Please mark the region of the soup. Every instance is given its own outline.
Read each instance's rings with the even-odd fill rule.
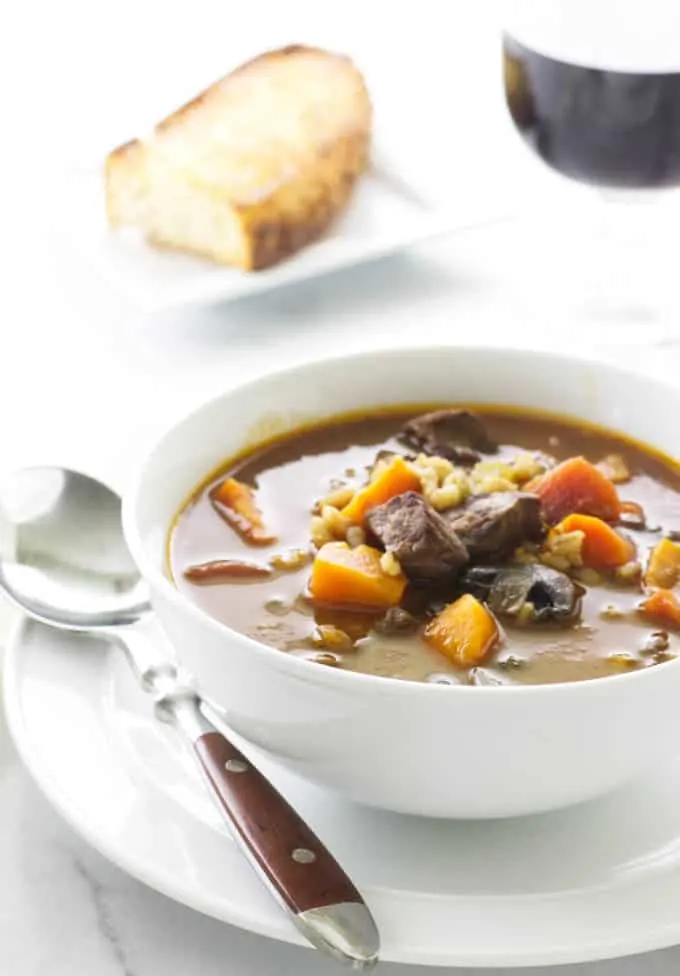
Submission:
[[[680,470],[672,460],[612,432],[563,418],[510,409],[449,407],[417,413],[413,410],[346,417],[296,432],[231,461],[199,487],[177,515],[168,540],[169,571],[176,585],[207,613],[249,637],[322,666],[409,680],[471,685],[537,684],[592,679],[662,664],[680,651],[680,603],[673,589],[680,580]]]

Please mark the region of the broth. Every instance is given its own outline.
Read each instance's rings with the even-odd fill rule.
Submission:
[[[501,641],[479,668],[461,668],[423,639],[422,632],[388,636],[373,629],[384,611],[318,605],[308,597],[309,561],[296,570],[276,572],[270,578],[233,580],[217,585],[196,585],[184,576],[188,567],[216,560],[239,560],[265,565],[274,554],[310,548],[310,516],[317,501],[327,495],[339,479],[356,489],[365,483],[378,451],[408,453],[396,436],[402,424],[414,414],[414,410],[347,418],[289,435],[228,464],[199,489],[179,513],[169,536],[169,568],[176,586],[208,613],[237,631],[286,652],[318,660],[317,627],[332,625],[349,635],[354,645],[335,654],[337,665],[348,670],[405,679],[451,683],[549,683],[590,679],[646,666],[676,655],[680,647],[677,635],[668,632],[665,650],[655,655],[649,653],[650,634],[662,629],[635,612],[642,596],[640,583],[619,583],[610,575],[585,588],[578,618],[566,624],[532,622],[525,625],[503,618]],[[643,564],[654,545],[666,534],[680,528],[680,472],[671,461],[619,435],[584,424],[541,414],[476,407],[491,437],[500,445],[494,461],[512,458],[519,452],[543,452],[559,461],[581,454],[593,463],[610,454],[622,455],[633,477],[619,488],[620,498],[638,503],[645,512],[648,528],[629,532]],[[251,546],[220,517],[211,501],[210,490],[228,475],[256,488],[258,506],[277,541],[268,546]]]

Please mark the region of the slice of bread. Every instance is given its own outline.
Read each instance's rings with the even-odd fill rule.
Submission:
[[[132,141],[114,150],[105,161],[106,205],[110,225],[137,227],[151,244],[191,252],[249,271],[269,267],[318,237],[347,203],[356,180],[368,164],[372,116],[370,100],[361,74],[348,58],[318,49],[295,45],[266,53],[246,63],[157,125],[150,139]]]

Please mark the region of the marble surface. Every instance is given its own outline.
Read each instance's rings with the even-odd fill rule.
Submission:
[[[33,0],[2,14],[0,29],[0,75],[5,131],[15,133],[15,149],[0,160],[0,333],[3,339],[0,368],[1,468],[51,461],[81,467],[123,488],[148,442],[179,413],[228,384],[271,367],[332,351],[419,341],[467,341],[585,349],[675,379],[679,362],[674,343],[657,346],[655,323],[636,314],[598,319],[575,312],[564,266],[575,245],[548,233],[545,217],[519,207],[519,215],[365,267],[233,305],[148,317],[123,300],[65,247],[51,216],[61,168],[91,160],[152,116],[223,71],[245,49],[292,39],[317,40],[356,51],[374,80],[383,119],[412,138],[393,143],[417,185],[443,200],[450,185],[450,160],[475,192],[507,202],[509,163],[516,151],[509,141],[492,152],[459,150],[468,123],[496,102],[495,79],[479,67],[498,60],[493,7],[482,2],[466,13],[465,31],[443,31],[441,3],[391,5],[386,32],[386,5],[349,2],[330,20],[321,15],[322,4],[250,2],[239,14],[235,32],[228,4],[197,0],[190,7],[123,0],[110,8],[68,0],[55,5]],[[18,760],[4,727],[0,727],[0,972],[13,976],[157,976],[329,975],[336,967],[308,951],[272,943],[191,913],[131,880],[87,847],[47,806]],[[672,976],[680,964],[679,948],[628,960],[564,968],[569,976]],[[384,976],[423,975],[427,970],[385,965]],[[6,638],[12,612],[0,610],[0,639]],[[478,71],[477,101],[470,100],[470,72]],[[407,50],[410,71],[400,71]],[[422,153],[422,135],[433,141]],[[429,112],[418,111],[426,95]]]

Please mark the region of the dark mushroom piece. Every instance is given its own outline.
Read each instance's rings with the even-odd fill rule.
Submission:
[[[534,606],[533,619],[537,621],[565,621],[573,618],[578,612],[584,589],[563,573],[549,567],[538,564],[526,565],[512,565],[503,567],[481,566],[470,569],[459,579],[459,590],[469,592],[486,603],[493,612],[501,616],[516,617],[527,602]]]
[[[374,630],[379,633],[386,636],[399,636],[412,633],[420,627],[418,619],[405,609],[399,606],[389,608],[384,615],[375,623]]]
[[[659,526],[649,526],[646,517],[644,510],[639,503],[630,501],[622,501],[618,520],[620,525],[632,531],[659,531]]]
[[[657,655],[668,651],[670,644],[670,638],[668,632],[661,630],[659,631],[654,631],[647,635],[640,648],[641,654],[652,655]]]
[[[498,658],[496,662],[496,667],[501,669],[510,671],[514,670],[518,670],[525,667],[527,663],[525,659],[512,654],[509,654],[501,658]]]

